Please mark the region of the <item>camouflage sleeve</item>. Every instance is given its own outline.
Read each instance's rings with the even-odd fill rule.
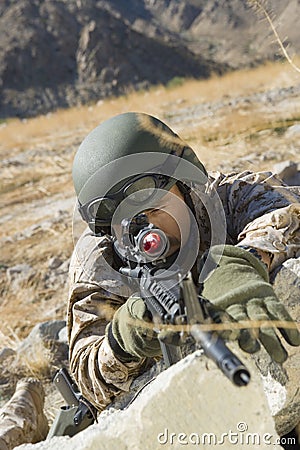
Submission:
[[[286,260],[290,258],[296,258],[300,257],[300,203],[281,208],[266,214],[261,217],[254,220],[246,226],[239,236],[239,245],[252,247],[264,251],[270,255],[270,272],[277,268]]]
[[[297,188],[287,186],[276,176],[268,172],[255,173],[246,172],[239,174],[225,176],[219,175],[217,183],[217,189],[223,203],[227,220],[227,227],[229,236],[232,243],[247,247],[252,247],[267,253],[270,257],[271,263],[269,270],[273,271],[288,258],[296,258],[300,256],[300,194]]]
[[[68,305],[68,327],[70,370],[76,381],[81,392],[98,410],[102,410],[122,391],[127,391],[132,381],[140,372],[143,368],[145,361],[122,363],[113,353],[105,336],[105,330],[108,323],[111,319],[115,310],[125,302],[130,293],[129,289],[117,277],[113,272],[106,267],[103,258],[104,253],[110,249],[107,241],[95,242],[91,245],[91,239],[86,235],[74,252],[71,260],[69,276],[70,280],[70,293]],[[87,255],[89,264],[84,265]]]

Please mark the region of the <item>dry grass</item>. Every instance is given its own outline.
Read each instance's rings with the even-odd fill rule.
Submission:
[[[33,377],[44,382],[53,376],[53,358],[51,349],[46,347],[41,341],[36,342],[22,349],[20,337],[14,331],[9,324],[4,321],[2,324],[2,331],[0,331],[1,347],[10,349],[14,352],[5,358],[5,364],[1,364],[1,381],[0,404],[11,396],[15,389],[16,384],[18,380],[24,377]]]
[[[0,152],[2,157],[11,156],[33,144],[51,144],[53,140],[53,134],[62,142],[67,140],[74,141],[75,137],[83,138],[91,129],[107,118],[116,114],[129,111],[139,111],[160,116],[168,115],[166,107],[168,103],[182,104],[190,106],[225,98],[241,95],[248,95],[254,92],[260,92],[277,87],[287,87],[298,83],[300,77],[286,61],[277,63],[268,63],[255,69],[250,69],[229,73],[221,77],[215,76],[208,80],[188,80],[180,86],[172,88],[158,86],[146,91],[128,93],[128,95],[117,98],[111,98],[101,101],[89,106],[74,107],[66,110],[62,110],[35,118],[25,120],[13,119],[8,120],[6,124],[2,124],[0,131]]]

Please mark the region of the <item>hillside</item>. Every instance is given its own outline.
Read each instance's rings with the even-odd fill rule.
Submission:
[[[77,106],[115,95],[125,94],[137,89],[143,89],[152,85],[167,84],[177,77],[203,79],[212,74],[220,74],[232,69],[254,66],[268,59],[272,60],[282,57],[269,25],[250,5],[257,2],[250,0],[129,0],[125,2],[120,0],[84,0],[3,0],[0,5],[0,118],[11,117],[31,117],[63,107]],[[297,19],[300,13],[300,6],[297,0],[284,1],[275,0],[263,3],[273,18],[276,29],[292,54],[299,53],[300,49],[299,29]]]

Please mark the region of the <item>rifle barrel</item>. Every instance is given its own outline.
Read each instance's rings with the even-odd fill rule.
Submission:
[[[206,356],[213,360],[227,378],[237,386],[246,386],[250,380],[250,374],[248,370],[245,366],[233,353],[226,345],[221,337],[216,334],[217,333],[206,332],[202,330],[200,324],[196,324],[191,326],[191,333],[196,342],[200,344]]]

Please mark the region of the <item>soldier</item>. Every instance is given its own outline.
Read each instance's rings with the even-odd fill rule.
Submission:
[[[219,310],[224,311],[235,321],[283,321],[283,325],[247,329],[240,332],[238,339],[240,347],[248,353],[255,353],[261,346],[279,366],[287,359],[286,343],[292,346],[300,346],[300,334],[286,308],[277,297],[270,281],[288,259],[300,257],[300,197],[269,172],[255,173],[247,172],[227,175],[207,172],[191,148],[166,125],[156,118],[145,114],[128,112],[114,117],[100,124],[84,139],[75,156],[73,167],[73,177],[80,214],[89,227],[78,240],[70,265],[70,295],[68,307],[68,322],[70,353],[70,369],[83,395],[101,412],[121,392],[128,391],[133,380],[147,369],[162,353],[156,336],[147,332],[149,325],[145,320],[146,310],[144,303],[131,289],[119,272],[120,262],[114,251],[113,236],[118,236],[118,225],[123,217],[145,212],[149,221],[163,230],[169,238],[171,245],[168,257],[184,253],[183,262],[191,269],[195,283],[204,286],[203,293]],[[203,257],[207,252],[216,265],[215,270],[208,272]],[[295,427],[300,417],[299,410],[289,426]],[[193,223],[199,236],[194,239]]]
[[[287,359],[286,343],[295,347],[300,345],[300,333],[286,308],[277,297],[270,282],[289,259],[300,260],[300,196],[269,172],[232,174],[208,173],[191,148],[160,120],[146,114],[136,113],[125,113],[103,122],[84,139],[74,159],[73,176],[80,214],[89,226],[77,242],[70,265],[70,294],[68,306],[68,324],[70,355],[70,369],[83,395],[101,412],[116,396],[129,390],[133,380],[148,369],[162,354],[156,334],[149,333],[149,321],[143,300],[133,291],[119,271],[120,261],[112,243],[120,231],[120,219],[144,212],[149,221],[164,231],[169,238],[170,246],[166,259],[171,264],[177,257],[185,270],[191,270],[195,284],[199,287],[203,285],[203,293],[219,311],[226,311],[228,317],[235,321],[264,322],[264,326],[241,330],[237,338],[240,346],[245,352],[256,353],[261,346],[273,362],[281,366]],[[23,442],[35,442],[45,438],[48,430],[47,420],[43,411],[44,393],[40,383],[32,379],[25,379],[18,383],[14,396],[0,411],[0,449],[9,450]],[[294,386],[291,395],[293,412],[282,435],[298,425],[300,414],[299,386]],[[266,327],[265,322],[275,319],[277,327]],[[214,261],[213,267],[207,266],[206,261]]]

